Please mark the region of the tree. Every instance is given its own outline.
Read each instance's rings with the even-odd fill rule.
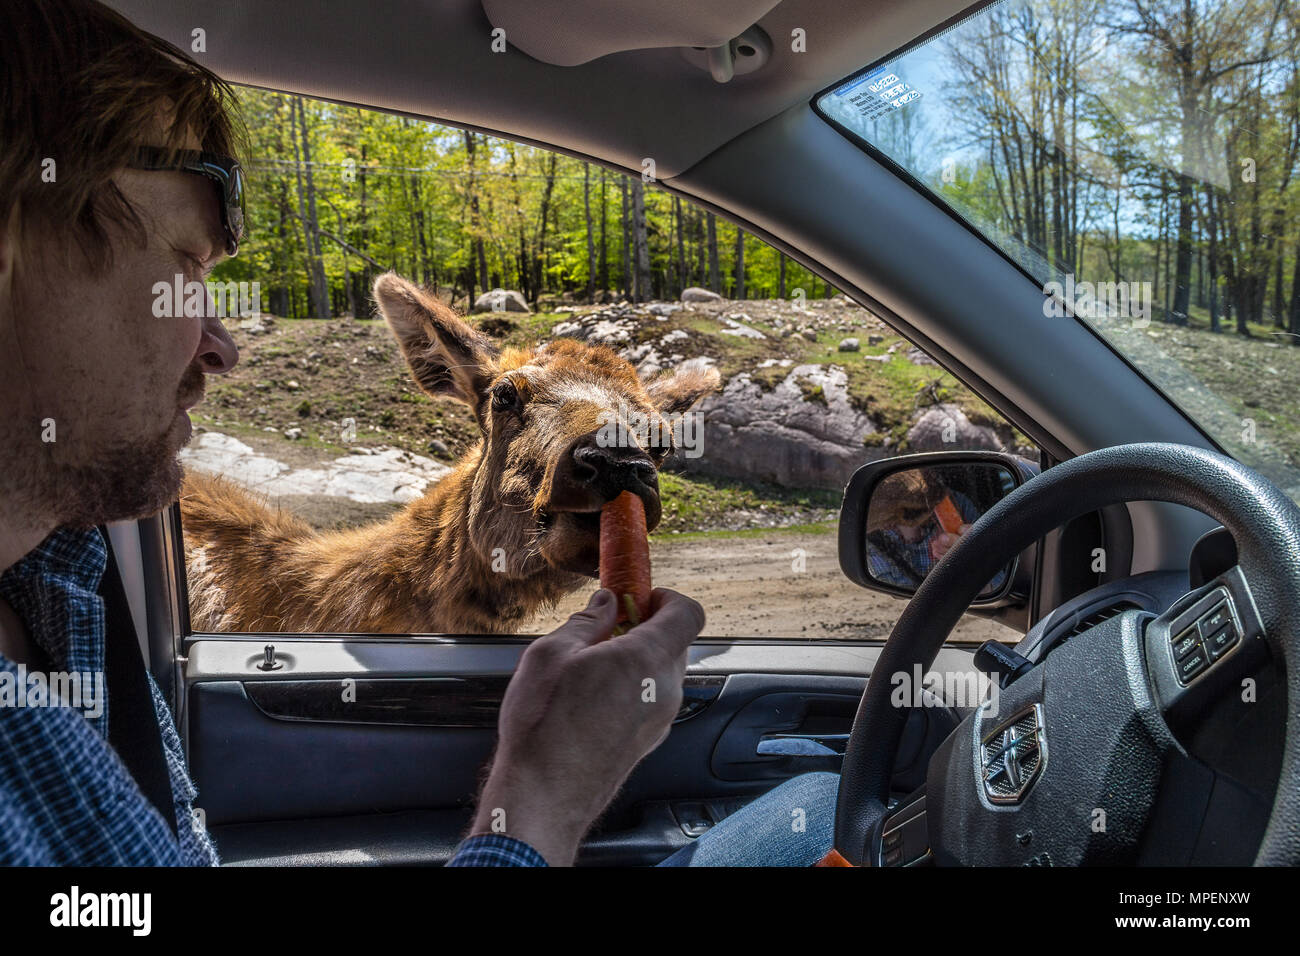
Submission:
[[[305,107],[302,96],[296,96],[293,101],[296,108],[294,127],[296,131],[294,138],[295,158],[299,159],[297,167],[299,216],[304,228],[304,244],[307,250],[309,273],[309,301],[312,314],[320,318],[331,318],[330,302],[322,258],[314,179],[312,168],[310,136]],[[299,158],[299,133],[301,137],[301,153]]]

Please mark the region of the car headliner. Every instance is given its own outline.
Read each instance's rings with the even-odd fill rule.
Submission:
[[[639,172],[644,158],[654,158],[660,180],[677,176],[732,139],[910,41],[969,5],[968,0],[735,0],[708,3],[692,0],[645,4],[644,0],[569,0],[488,0],[507,34],[527,49],[552,51],[551,34],[533,35],[559,22],[569,35],[589,38],[576,56],[633,41],[660,48],[624,50],[575,66],[554,66],[530,57],[513,44],[504,54],[492,52],[492,29],[482,0],[390,0],[370,4],[341,0],[276,0],[273,16],[265,0],[109,0],[134,23],[191,50],[193,29],[203,29],[205,51],[194,55],[229,81],[419,115],[563,148]],[[677,35],[707,40],[729,21],[737,35],[750,26],[753,10],[775,6],[757,22],[773,40],[772,58],[759,70],[721,85],[662,42]],[[644,41],[626,39],[631,10],[659,12],[682,32],[648,25]],[[792,52],[791,33],[799,27],[806,32],[807,52]]]

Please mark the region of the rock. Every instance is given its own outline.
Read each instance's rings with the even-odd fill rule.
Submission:
[[[427,448],[430,453],[441,456],[445,456],[449,454],[449,448],[446,443],[438,439],[432,439],[428,444]]]
[[[863,447],[864,436],[877,432],[875,422],[848,403],[846,373],[837,366],[797,365],[770,391],[765,391],[744,372],[732,377],[721,393],[707,397],[697,406],[695,419],[703,429],[699,457],[687,457],[684,447],[674,452],[673,460],[687,470],[724,477],[765,481],[788,487],[841,489],[860,464],[882,456],[879,449]],[[818,395],[816,400],[808,400],[805,393]]]
[[[717,293],[698,287],[688,287],[682,291],[680,298],[682,302],[692,303],[715,302],[722,301],[723,297]]]
[[[298,390],[300,387],[299,383],[295,380],[289,380],[286,384],[286,389],[292,391]]]
[[[301,428],[293,427],[285,430],[283,433],[285,437],[291,440],[297,440],[301,438],[303,433]]]
[[[720,329],[718,334],[731,335],[755,339],[766,339],[767,337],[764,333],[747,325],[743,324],[728,316],[722,319],[727,325],[727,327]]]
[[[813,342],[817,342],[817,336],[816,332],[810,329],[802,329],[799,334],[808,341]]]
[[[868,346],[875,346],[883,343],[885,336],[872,334],[868,336]]]
[[[919,347],[912,347],[906,354],[907,360],[915,365],[924,365],[937,366],[938,363],[925,353]]]
[[[521,294],[512,290],[494,289],[481,295],[475,300],[472,310],[473,313],[490,312],[511,312],[530,313],[530,310]]]
[[[1005,450],[995,431],[991,427],[973,424],[956,404],[944,403],[918,410],[915,422],[907,433],[908,449],[912,452],[955,450],[986,450],[1001,451]]]
[[[854,337],[849,337],[842,340],[837,347],[839,352],[858,352],[860,348],[859,340]]]
[[[688,339],[689,333],[683,329],[675,329],[664,334],[659,340],[659,345],[666,346],[675,341]]]
[[[427,458],[393,449],[377,451],[362,448],[317,468],[292,469],[286,464],[268,456],[258,454],[242,442],[219,433],[208,432],[199,435],[179,456],[185,464],[201,470],[224,475],[261,493],[274,496],[300,494],[333,495],[364,503],[405,503],[420,497],[429,485],[436,482],[451,471],[450,467]]]
[[[647,311],[651,314],[660,317],[667,317],[682,309],[682,305],[676,304],[653,303],[647,307]]]

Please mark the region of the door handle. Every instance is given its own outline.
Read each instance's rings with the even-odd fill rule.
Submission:
[[[765,734],[759,739],[756,750],[756,755],[766,755],[800,757],[843,757],[850,734],[846,733],[836,734],[821,733],[811,734],[785,733]]]

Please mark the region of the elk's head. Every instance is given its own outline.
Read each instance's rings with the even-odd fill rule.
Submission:
[[[457,398],[472,409],[484,437],[462,464],[470,547],[508,577],[532,575],[548,568],[595,576],[599,567],[599,509],[626,489],[644,502],[648,530],[659,524],[661,509],[657,471],[672,448],[672,422],[720,384],[715,369],[688,367],[643,383],[633,366],[610,349],[562,338],[535,349],[501,349],[442,303],[392,272],[375,281],[375,297],[417,384],[430,395]]]

